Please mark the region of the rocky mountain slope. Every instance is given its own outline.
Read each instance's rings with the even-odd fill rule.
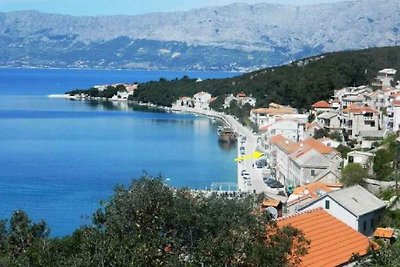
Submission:
[[[360,0],[335,3],[304,6],[293,6],[270,4],[236,4],[220,7],[199,9],[186,12],[156,13],[137,16],[114,16],[80,17],[50,14],[31,11],[0,13],[0,43],[3,51],[0,55],[0,65],[5,66],[94,67],[105,68],[179,69],[240,70],[245,70],[280,64],[296,59],[327,52],[381,46],[393,46],[399,44],[400,22],[400,0]]]

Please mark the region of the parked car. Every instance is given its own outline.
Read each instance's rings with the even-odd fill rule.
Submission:
[[[275,181],[273,182],[269,185],[267,185],[271,188],[284,188],[284,185],[278,181]]]
[[[250,173],[245,170],[242,170],[241,174],[243,178],[248,179],[250,179]]]
[[[270,177],[265,177],[264,176],[263,181],[269,186],[272,184],[276,182],[276,180]]]

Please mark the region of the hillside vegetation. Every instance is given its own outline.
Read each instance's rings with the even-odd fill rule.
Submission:
[[[283,66],[269,68],[227,79],[220,79],[206,80],[198,83],[193,79],[185,78],[169,81],[162,79],[158,82],[150,82],[140,85],[132,100],[152,103],[165,106],[169,106],[181,96],[193,96],[196,92],[203,91],[209,92],[214,96],[222,97],[226,94],[244,92],[257,98],[257,106],[264,106],[271,102],[275,102],[303,109],[309,108],[311,104],[321,99],[328,99],[333,94],[333,90],[348,86],[358,86],[370,83],[381,68],[394,68],[400,70],[400,47],[385,47],[354,51],[331,53],[298,61]]]
[[[0,221],[0,266],[152,266],[290,266],[288,260],[296,266],[299,262],[299,257],[305,254],[309,243],[301,232],[291,227],[278,228],[276,224],[266,213],[255,212],[263,197],[250,196],[242,198],[232,198],[214,195],[208,197],[202,194],[193,194],[186,189],[176,190],[165,185],[161,179],[147,177],[132,182],[131,187],[117,187],[114,196],[93,215],[93,223],[78,229],[70,236],[59,238],[49,238],[49,229],[45,222],[33,223],[23,211],[16,211],[9,221]]]

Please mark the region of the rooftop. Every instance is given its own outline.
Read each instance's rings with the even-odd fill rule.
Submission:
[[[394,237],[394,233],[395,233],[394,229],[388,228],[377,228],[374,233],[373,235],[374,237],[383,238],[390,238]]]
[[[354,186],[328,193],[329,196],[350,212],[356,216],[359,217],[365,214],[385,207],[386,205],[384,202],[368,191],[364,188],[359,185]]]
[[[312,108],[331,108],[331,106],[328,102],[324,101],[319,101],[315,103],[312,106]]]
[[[300,266],[314,266],[318,267],[322,266],[326,267],[342,265],[349,262],[353,254],[358,254],[362,256],[366,255],[370,244],[368,238],[357,232],[322,209],[318,208],[310,211],[301,213],[285,218],[278,220],[278,226],[282,227],[290,225],[302,231],[307,239],[311,241],[307,254],[301,258],[302,261]]]
[[[349,105],[345,110],[344,108],[343,113],[353,113],[358,114],[371,113],[378,114],[380,113],[376,110],[368,106],[360,106],[353,104],[351,105]]]

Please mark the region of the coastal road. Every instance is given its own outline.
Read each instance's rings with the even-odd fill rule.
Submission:
[[[244,146],[246,156],[254,153],[257,148],[257,144],[258,136],[253,133],[251,129],[244,126],[240,123],[232,116],[210,110],[204,110],[195,108],[191,108],[179,106],[175,106],[171,109],[176,111],[194,113],[216,118],[223,120],[227,124],[238,134],[239,138],[238,137],[237,157],[240,157],[240,147]],[[258,169],[255,164],[256,160],[254,159],[250,159],[240,162],[242,163],[237,163],[237,180],[238,190],[245,192],[255,192],[257,193],[266,192],[270,194],[275,194],[266,185],[263,180],[262,169]],[[246,170],[250,175],[249,184],[246,179],[243,178],[241,174],[242,170]],[[247,139],[242,145],[240,141],[243,136]]]

